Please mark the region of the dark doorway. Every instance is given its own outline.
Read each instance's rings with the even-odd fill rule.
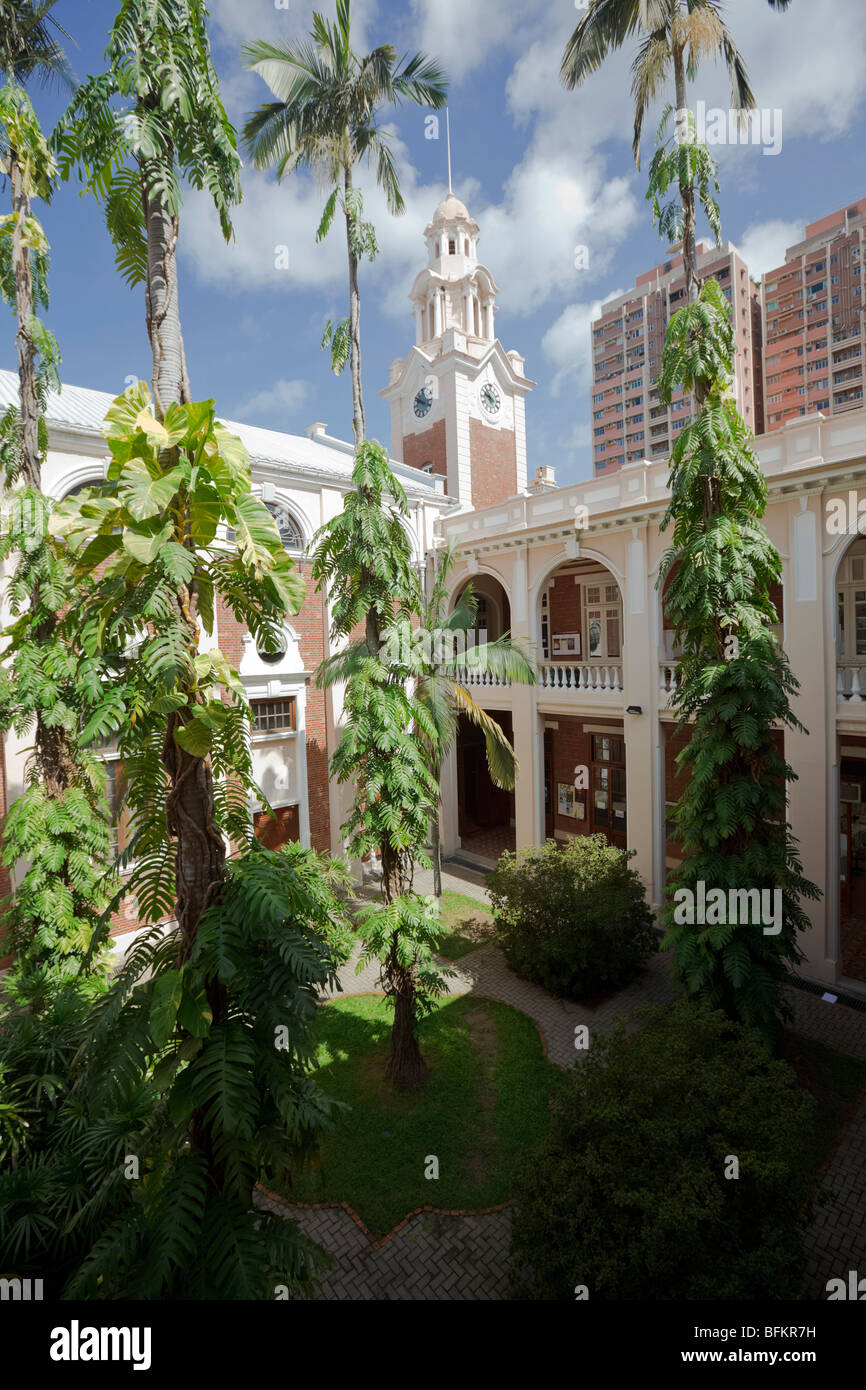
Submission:
[[[457,742],[458,828],[462,847],[485,858],[496,859],[503,850],[514,847],[514,794],[495,786],[488,771],[485,740],[482,731],[462,715],[459,722]],[[487,711],[500,726],[508,739],[513,743],[511,712]]]
[[[549,839],[555,837],[555,829],[553,753],[553,733],[549,730],[545,730],[544,737],[544,798],[545,820],[545,837]]]

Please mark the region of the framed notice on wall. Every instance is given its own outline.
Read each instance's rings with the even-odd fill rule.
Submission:
[[[552,650],[554,656],[571,655],[581,656],[581,637],[579,633],[555,634],[552,639]]]
[[[558,788],[557,806],[558,814],[573,818],[575,814],[575,796],[573,784],[559,783]]]

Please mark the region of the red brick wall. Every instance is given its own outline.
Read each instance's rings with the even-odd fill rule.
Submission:
[[[574,654],[555,652],[553,642],[555,636],[565,634],[582,633],[581,585],[575,582],[574,574],[557,575],[549,588],[548,604],[549,622],[550,656],[552,660],[575,660]],[[581,656],[586,654],[581,649]]]
[[[427,463],[432,463],[434,473],[447,478],[446,428],[445,419],[440,419],[426,430],[405,436],[403,440],[403,463],[411,467],[420,468]]]
[[[573,834],[592,834],[592,825],[590,811],[590,787],[585,791],[584,796],[586,814],[583,820],[561,815],[556,811],[559,783],[574,784],[576,767],[585,766],[589,769],[591,761],[591,733],[584,731],[584,723],[591,724],[595,728],[610,728],[612,733],[621,734],[623,730],[623,721],[591,719],[558,716],[554,721],[559,727],[551,731],[553,745],[552,758],[553,785],[551,790],[555,830]]]
[[[299,809],[296,805],[276,809],[273,817],[264,812],[258,813],[255,817],[255,834],[267,849],[276,849],[288,842],[298,842],[300,838]]]
[[[517,491],[517,470],[515,437],[513,431],[495,429],[474,418],[470,418],[470,454],[472,485],[472,506],[477,509],[492,505],[515,495]]]
[[[317,688],[311,678],[307,686],[305,722],[306,726],[307,777],[311,843],[314,848],[326,851],[330,849],[329,783],[325,692]],[[310,579],[308,567],[304,565],[306,589],[305,597],[300,611],[290,619],[291,625],[299,635],[300,654],[305,669],[314,672],[325,655],[325,613],[321,596]],[[218,606],[217,627],[220,648],[233,666],[237,667],[241,659],[245,629],[221,602]]]

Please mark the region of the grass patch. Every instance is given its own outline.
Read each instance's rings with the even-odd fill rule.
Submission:
[[[440,901],[440,911],[447,933],[438,947],[437,954],[449,960],[455,960],[493,939],[494,929],[493,915],[486,905],[467,895],[447,889],[442,894]]]
[[[808,1038],[785,1030],[780,1054],[794,1069],[798,1082],[815,1097],[816,1107],[812,1137],[804,1155],[804,1160],[819,1180],[832,1157],[845,1129],[852,1118],[866,1082],[866,1062],[827,1048]]]
[[[544,1057],[538,1030],[529,1018],[508,1006],[467,996],[443,1000],[421,1027],[420,1041],[431,1075],[422,1093],[398,1093],[385,1080],[392,1012],[380,996],[348,996],[319,1007],[316,1079],[328,1095],[352,1107],[321,1144],[321,1169],[296,1173],[284,1196],[302,1202],[347,1201],[377,1238],[387,1234],[406,1214],[423,1205],[476,1210],[510,1199],[513,1169],[522,1152],[544,1138],[549,1122],[549,1102],[564,1081],[564,1074]],[[439,1160],[439,1180],[424,1179],[425,1163],[430,1154]]]

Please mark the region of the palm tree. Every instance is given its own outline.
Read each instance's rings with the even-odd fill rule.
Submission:
[[[112,28],[106,55],[108,71],[83,83],[55,135],[63,178],[76,168],[90,190],[103,202],[108,230],[114,243],[118,268],[129,286],[145,285],[145,320],[153,358],[153,399],[160,420],[170,404],[191,401],[180,318],[176,259],[182,182],[211,193],[226,241],[232,237],[231,208],[241,200],[236,134],[225,113],[211,56],[203,0],[124,0]]]
[[[381,45],[364,57],[357,56],[351,46],[351,0],[336,0],[336,23],[330,23],[319,13],[314,13],[311,42],[277,45],[260,40],[243,48],[247,67],[261,75],[277,99],[254,112],[243,127],[243,142],[257,169],[275,168],[278,179],[299,168],[310,168],[323,175],[331,189],[316,239],[325,237],[339,204],[345,219],[349,275],[349,317],[346,333],[338,333],[336,357],[331,357],[337,370],[349,357],[353,400],[353,428],[356,447],[366,439],[361,369],[359,262],[364,253],[372,259],[377,250],[372,225],[363,221],[363,202],[354,182],[354,166],[374,159],[377,181],[393,214],[405,209],[387,133],[378,122],[380,108],[407,102],[438,108],[445,104],[447,83],[438,65],[420,53],[400,60],[391,44]]]
[[[33,79],[44,86],[56,83],[71,85],[68,61],[54,33],[70,37],[49,12],[57,0],[0,0],[0,63],[4,85],[0,126],[0,168],[9,181],[12,211],[11,272],[14,284],[20,415],[16,453],[16,474],[31,487],[39,488],[41,481],[41,454],[39,440],[40,405],[37,382],[38,348],[33,333],[34,291],[31,249],[39,256],[30,233],[32,196],[49,196],[54,167],[32,106],[22,88]]]
[[[499,680],[535,685],[535,667],[519,645],[506,634],[490,643],[467,647],[466,635],[474,631],[477,605],[471,582],[465,586],[452,612],[448,613],[447,581],[455,556],[450,546],[441,559],[429,597],[424,602],[420,626],[406,635],[414,648],[416,677],[415,698],[427,709],[436,739],[417,733],[436,784],[440,786],[444,760],[456,741],[459,716],[464,716],[484,733],[488,770],[495,785],[509,791],[514,789],[518,765],[512,746],[499,724],[474,700],[465,683],[467,672],[481,669]],[[441,897],[440,793],[432,823],[435,897]]]
[[[633,150],[636,166],[640,169],[640,146],[643,122],[647,108],[673,74],[676,110],[687,109],[687,79],[694,79],[703,58],[721,57],[730,75],[732,108],[743,111],[756,105],[744,63],[723,20],[719,0],[592,0],[569,40],[561,64],[561,78],[569,91],[582,84],[589,75],[599,69],[609,53],[622,47],[634,35],[642,40],[632,65],[632,93],[635,108]],[[695,202],[693,185],[680,177],[679,189],[683,212],[683,257],[688,302],[697,298],[699,291],[695,238]]]

